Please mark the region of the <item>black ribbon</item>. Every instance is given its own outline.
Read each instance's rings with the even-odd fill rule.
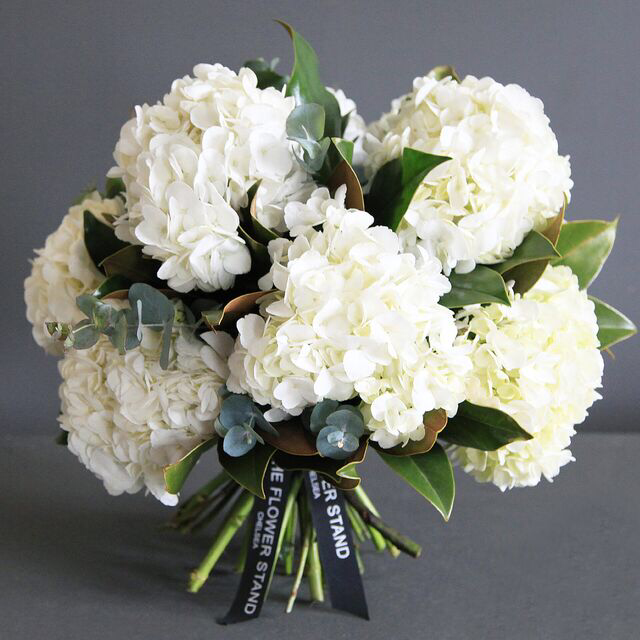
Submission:
[[[344,498],[341,491],[324,479],[314,471],[310,471],[305,478],[311,509],[313,523],[317,533],[318,549],[323,570],[328,586],[332,608],[345,611],[368,620],[369,616],[364,589],[355,554]]]
[[[267,594],[277,560],[276,551],[282,527],[285,507],[290,488],[291,472],[282,469],[272,462],[267,471],[264,481],[265,500],[256,499],[252,511],[251,532],[245,565],[239,586],[232,604],[227,614],[217,621],[221,624],[230,624],[245,621],[258,617]]]
[[[363,585],[356,558],[344,499],[341,491],[314,472],[310,470],[305,479],[311,510],[313,525],[317,533],[318,549],[323,570],[328,586],[331,604],[333,608],[345,611],[368,620],[369,616]],[[258,617],[267,595],[277,560],[276,551],[282,528],[285,507],[290,488],[291,472],[282,469],[272,462],[267,472],[264,482],[265,500],[255,500],[252,511],[250,536],[244,570],[233,602],[227,614],[217,621],[224,625],[245,621]]]

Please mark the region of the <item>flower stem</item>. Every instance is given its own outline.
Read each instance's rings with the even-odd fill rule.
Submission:
[[[304,573],[307,562],[312,534],[312,529],[304,519],[303,509],[301,505],[298,509],[300,516],[300,523],[302,542],[298,567],[296,573],[291,593],[286,606],[286,614],[292,611]]]
[[[357,538],[362,542],[367,538],[371,538],[367,527],[360,517],[356,510],[349,504],[347,502],[346,507],[347,514],[353,530]]]
[[[308,576],[311,596],[312,600],[323,602],[324,600],[324,595],[321,565],[319,555],[319,551],[315,531],[313,531],[308,558]]]
[[[201,529],[215,519],[219,513],[223,510],[239,487],[235,481],[231,480],[224,486],[224,488],[208,501],[206,507],[213,505],[210,510],[200,517],[202,510],[180,527],[181,533],[192,533]]]
[[[244,569],[246,561],[248,550],[249,545],[251,540],[251,526],[246,526],[243,537],[240,550],[237,557],[235,567],[235,571],[241,574]]]
[[[222,525],[216,536],[213,544],[209,551],[197,569],[191,573],[188,589],[190,593],[196,593],[201,587],[207,579],[211,571],[233,537],[250,513],[254,501],[254,497],[250,492],[243,491],[237,499]]]
[[[371,535],[372,541],[378,551],[382,551],[387,547],[392,556],[397,557],[400,552],[397,547],[392,544],[389,540],[385,539],[383,535],[373,526],[368,526]],[[379,518],[380,514],[375,506],[360,484],[355,488],[355,494],[363,505],[375,516]]]
[[[388,525],[381,520],[362,504],[358,498],[350,492],[345,492],[345,498],[356,510],[362,518],[365,523],[376,530],[387,540],[400,550],[414,557],[418,557],[421,552],[421,546]]]
[[[293,571],[297,518],[297,503],[295,500],[292,505],[291,512],[285,532],[284,549],[284,569],[286,575],[292,575]]]

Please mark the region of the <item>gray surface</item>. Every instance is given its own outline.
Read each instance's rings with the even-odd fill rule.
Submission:
[[[424,554],[417,560],[366,553],[365,585],[373,621],[367,623],[317,605],[300,605],[288,617],[282,612],[291,579],[278,576],[260,621],[222,628],[213,621],[230,604],[238,578],[228,573],[233,559],[228,557],[197,596],[185,593],[185,577],[207,550],[207,531],[193,539],[156,530],[171,511],[140,495],[111,499],[63,447],[56,448],[43,436],[0,438],[0,568],[0,603],[1,637],[10,640],[67,640],[74,638],[97,640],[251,638],[422,639],[629,640],[640,636],[640,557],[637,546],[640,517],[638,502],[640,436],[633,434],[586,434],[576,437],[573,451],[578,461],[566,467],[554,483],[502,494],[494,487],[475,484],[470,478],[459,473],[457,498],[452,519],[446,526],[432,509],[406,487],[373,455],[363,472],[366,487],[387,520],[424,545]],[[200,476],[205,474],[206,457],[197,469]]]
[[[28,272],[27,257],[58,224],[70,201],[91,181],[98,180],[111,165],[111,153],[120,128],[134,103],[156,100],[166,91],[171,80],[188,72],[197,61],[220,61],[236,69],[247,57],[281,57],[284,71],[291,66],[290,46],[284,33],[270,18],[280,17],[290,21],[311,41],[319,53],[327,82],[344,88],[367,118],[376,118],[392,98],[408,90],[412,79],[437,64],[454,63],[462,73],[489,74],[504,82],[516,81],[544,100],[563,153],[571,153],[575,186],[570,212],[572,217],[608,217],[622,213],[621,232],[615,252],[592,291],[640,320],[637,267],[640,220],[637,208],[637,160],[640,155],[638,125],[640,94],[637,36],[640,8],[637,0],[598,2],[545,0],[477,2],[454,0],[376,2],[371,0],[324,2],[226,2],[207,0],[185,3],[150,1],[125,2],[4,0],[0,5],[0,112],[2,116],[2,145],[0,149],[0,198],[3,220],[1,263],[3,280],[0,377],[4,380],[0,410],[4,431],[52,432],[57,409],[55,360],[45,357],[31,341],[22,303],[22,281]],[[617,362],[608,362],[605,384],[606,400],[595,406],[588,429],[636,430],[637,365],[640,353],[640,339],[616,348]]]

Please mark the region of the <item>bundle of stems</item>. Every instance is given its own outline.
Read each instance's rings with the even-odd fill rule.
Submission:
[[[250,542],[250,526],[249,517],[255,499],[254,495],[242,488],[224,470],[199,489],[181,505],[167,526],[183,533],[192,533],[208,525],[219,516],[223,516],[209,550],[200,564],[191,574],[188,586],[189,592],[196,593],[202,587],[232,540],[245,527],[235,565],[236,572],[242,572]],[[277,570],[294,579],[286,610],[287,614],[292,611],[305,575],[312,601],[324,601],[324,577],[318,549],[317,537],[312,522],[310,506],[303,484],[303,472],[295,472],[285,506],[283,524],[277,547]],[[402,552],[417,558],[421,552],[420,546],[383,521],[373,503],[360,485],[354,491],[344,491],[347,515],[353,531],[354,545],[360,573],[364,572],[360,551],[361,545],[369,541],[378,552],[388,551],[395,558]]]

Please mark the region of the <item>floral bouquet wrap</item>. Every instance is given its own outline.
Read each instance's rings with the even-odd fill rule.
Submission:
[[[237,533],[239,588],[222,624],[258,617],[276,569],[291,577],[290,612],[303,581],[308,581],[311,600],[324,600],[325,589],[333,607],[367,618],[359,549],[368,540],[380,551],[418,555],[421,547],[386,523],[362,487],[357,465],[375,454],[448,520],[455,496],[452,465],[504,490],[550,480],[572,459],[569,442],[598,395],[603,371],[602,351],[636,332],[631,320],[587,291],[612,249],[618,221],[568,220],[571,183],[569,157],[561,155],[541,101],[516,84],[503,85],[490,78],[459,77],[452,67],[437,67],[422,77],[376,121],[367,126],[343,91],[323,86],[315,51],[285,23],[296,57],[288,77],[262,59],[249,61],[237,73],[220,64],[202,64],[175,81],[159,103],[136,106],[134,116],[123,125],[104,193],[91,189],[80,196],[37,254],[25,286],[27,312],[37,344],[60,358],[61,433],[58,439],[116,495],[144,490],[176,510],[168,526],[188,533],[215,522],[217,529],[209,552],[190,576],[188,590],[197,592]],[[200,457],[211,479],[191,496],[180,501],[182,486]]]

